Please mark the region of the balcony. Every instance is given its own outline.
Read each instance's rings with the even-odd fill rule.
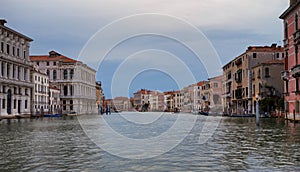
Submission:
[[[288,75],[289,77],[289,72],[286,70],[281,72],[281,76],[282,80],[287,81],[289,79]]]
[[[296,65],[291,69],[291,73],[294,78],[296,78],[300,77],[300,64],[297,65]]]
[[[242,63],[242,59],[240,59],[242,58],[238,59],[235,63],[236,66],[240,66]]]
[[[294,38],[294,44],[296,45],[300,44],[300,30],[298,30],[293,34]]]

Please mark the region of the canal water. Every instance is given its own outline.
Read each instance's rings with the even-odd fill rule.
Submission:
[[[90,138],[82,128],[77,117],[67,118],[22,119],[22,120],[0,121],[0,171],[237,171],[241,170],[252,171],[300,171],[300,124],[287,123],[276,119],[261,119],[259,128],[255,124],[255,118],[229,118],[197,116],[195,123],[184,139],[177,145],[167,152],[151,158],[132,159],[117,156],[105,151],[94,142]],[[85,124],[89,124],[93,128],[94,125],[102,124],[103,121],[112,126],[114,130],[122,135],[136,139],[143,139],[149,137],[156,137],[165,132],[173,125],[177,118],[175,114],[165,114],[156,119],[158,113],[127,113],[127,117],[138,115],[143,118],[152,117],[156,120],[151,125],[143,124],[135,126],[117,114],[105,115],[93,115],[80,117],[85,119]],[[219,122],[217,128],[207,142],[199,144],[199,133],[203,128],[203,124],[208,122],[212,124]],[[186,113],[186,122],[195,119],[187,117],[192,115]],[[125,149],[128,145],[120,143],[120,145]],[[156,148],[164,145],[158,142]],[[92,137],[97,137],[98,133],[94,133]],[[99,139],[105,142],[105,138],[101,138]],[[99,130],[102,130],[101,125]]]

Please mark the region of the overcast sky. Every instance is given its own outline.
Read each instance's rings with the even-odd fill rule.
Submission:
[[[48,1],[34,0],[2,0],[0,3],[0,18],[6,19],[8,26],[34,39],[31,45],[31,54],[48,54],[49,51],[54,50],[69,57],[77,59],[85,46],[92,37],[101,29],[105,26],[121,18],[138,14],[151,13],[172,16],[192,25],[201,31],[215,49],[219,56],[221,65],[223,65],[246,50],[247,46],[260,45],[270,45],[274,42],[282,46],[283,32],[282,21],[278,18],[283,11],[286,10],[289,4],[289,0],[183,0],[153,0],[149,1],[133,0],[87,0],[83,1],[73,0],[65,0],[61,1],[55,0]],[[211,77],[205,69],[205,66],[197,61],[195,55],[187,50],[182,45],[167,38],[146,35],[124,42],[116,47],[115,51],[110,53],[110,57],[105,60],[98,66],[93,66],[93,62],[87,60],[86,63],[97,69],[97,80],[102,80],[105,93],[107,97],[111,97],[111,83],[113,75],[124,59],[143,50],[154,49],[159,49],[179,57],[187,66],[193,72],[196,82]],[[163,91],[180,88],[175,76],[156,70],[150,70],[137,75],[130,83],[128,95],[140,88],[156,89]],[[150,20],[145,19],[138,22],[135,26],[157,26],[158,29],[166,29],[171,33],[178,32],[178,35],[185,35],[185,30],[180,29],[174,25],[162,26],[165,22],[158,20]],[[127,29],[133,29],[123,24],[119,29],[120,32]],[[161,58],[167,58],[165,53],[149,53],[152,55],[161,55]],[[102,44],[99,43],[97,49],[102,51]],[[148,55],[137,56],[134,58],[141,59]],[[137,65],[146,62],[136,60]],[[108,39],[114,35],[107,35]],[[102,43],[108,41],[102,39]],[[204,58],[210,58],[209,55]]]

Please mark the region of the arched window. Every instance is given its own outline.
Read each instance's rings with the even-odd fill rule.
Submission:
[[[64,69],[63,73],[64,79],[67,79],[68,77],[68,73],[67,69]]]
[[[270,77],[269,68],[267,66],[265,69],[265,77]]]
[[[64,88],[64,96],[67,96],[68,94],[68,86],[65,85]]]
[[[53,80],[56,80],[57,78],[57,71],[55,69],[53,72]]]
[[[74,69],[71,69],[70,72],[70,79],[73,79],[74,73]]]

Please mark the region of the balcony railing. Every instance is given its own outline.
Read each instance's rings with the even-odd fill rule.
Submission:
[[[291,73],[294,78],[300,77],[300,63],[299,65],[295,65],[291,70]]]

